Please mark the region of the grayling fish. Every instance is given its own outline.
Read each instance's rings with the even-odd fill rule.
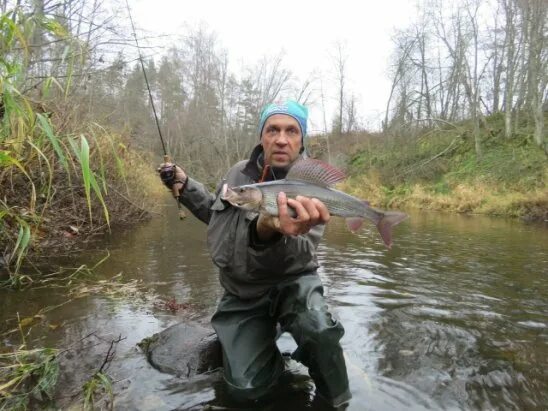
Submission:
[[[357,231],[362,225],[364,219],[369,219],[375,224],[386,246],[390,248],[392,243],[392,227],[408,217],[405,213],[393,211],[383,211],[369,206],[367,202],[332,188],[330,186],[345,179],[344,173],[338,169],[319,160],[307,159],[296,162],[289,171],[285,179],[253,184],[230,188],[224,186],[222,197],[234,206],[242,209],[264,213],[274,216],[278,216],[277,196],[280,192],[284,192],[288,198],[294,198],[299,195],[312,198],[316,198],[324,203],[331,215],[344,217],[350,230]],[[295,216],[295,211],[289,207],[290,215]]]

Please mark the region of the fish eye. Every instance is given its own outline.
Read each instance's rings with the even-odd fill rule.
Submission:
[[[246,190],[244,188],[240,188],[239,191],[241,193],[242,193]]]

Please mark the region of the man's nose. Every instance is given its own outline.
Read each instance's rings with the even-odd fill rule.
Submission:
[[[280,145],[284,145],[288,144],[288,139],[287,134],[283,131],[281,131],[278,135],[276,140],[276,144]]]

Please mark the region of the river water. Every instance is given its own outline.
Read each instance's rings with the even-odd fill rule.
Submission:
[[[395,229],[393,250],[384,249],[376,232],[365,228],[358,234],[350,234],[342,221],[332,219],[319,250],[320,270],[331,312],[341,320],[347,332],[341,341],[345,352],[353,397],[348,410],[443,409],[548,409],[548,227],[485,217],[414,212],[409,219]],[[181,409],[239,409],[224,393],[222,379],[217,372],[187,383],[151,368],[136,343],[173,324],[190,319],[207,324],[222,293],[205,245],[205,225],[191,217],[179,222],[171,201],[161,215],[132,230],[116,232],[70,264],[93,263],[108,249],[111,257],[98,268],[98,277],[106,281],[122,272],[121,284],[134,284],[131,290],[106,282],[108,289],[94,294],[91,286],[75,291],[69,301],[66,288],[31,289],[24,292],[0,292],[1,319],[5,331],[13,327],[16,312],[22,318],[41,312],[25,339],[30,346],[53,346],[69,348],[62,361],[64,371],[57,395],[59,404],[70,404],[83,382],[100,367],[111,341],[121,336],[113,359],[106,371],[114,379],[115,409],[158,410]],[[313,385],[302,366],[292,362],[288,366],[301,383],[262,408],[270,410],[322,409],[312,401]],[[186,306],[174,314],[153,301],[172,298]],[[1,336],[2,345],[18,345],[21,341],[18,332]],[[284,334],[278,342],[284,351],[295,347],[291,337]]]

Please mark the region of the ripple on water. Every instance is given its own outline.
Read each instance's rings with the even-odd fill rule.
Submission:
[[[524,327],[534,329],[543,329],[547,328],[547,324],[533,321],[518,321],[517,324]]]

